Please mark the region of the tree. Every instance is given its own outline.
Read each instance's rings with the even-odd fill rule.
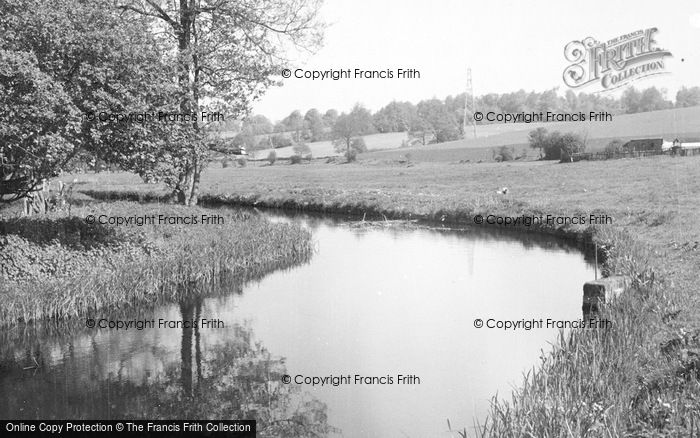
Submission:
[[[671,102],[667,101],[664,97],[663,92],[655,87],[651,87],[646,89],[641,93],[638,111],[641,112],[646,112],[667,109],[673,106]]]
[[[291,113],[285,118],[282,122],[286,128],[286,131],[291,131],[293,141],[300,142],[305,129],[305,123],[304,119],[299,110],[295,110]]]
[[[692,88],[683,87],[677,92],[676,97],[676,107],[689,107],[696,106],[700,105],[700,87],[690,87]]]
[[[557,92],[556,87],[555,89],[551,89],[537,95],[537,102],[534,107],[538,111],[545,112],[550,111],[555,112],[559,110],[561,105]],[[533,108],[533,105],[528,107]]]
[[[304,117],[305,126],[308,130],[309,136],[309,140],[313,142],[320,141],[324,139],[326,128],[324,121],[320,113],[317,109],[314,108],[307,111]]]
[[[271,122],[268,118],[263,115],[254,115],[245,121],[245,124],[252,127],[252,131],[254,135],[264,135],[269,134],[273,132],[273,126]]]
[[[623,93],[621,97],[621,103],[624,110],[627,114],[635,113],[639,112],[641,100],[641,93],[633,86],[626,89]]]
[[[569,132],[562,135],[560,141],[560,160],[564,161],[566,160],[570,160],[571,156],[576,153],[580,153],[585,151],[585,143],[580,135],[573,133]]]
[[[347,114],[343,113],[337,119],[332,130],[336,150],[340,152],[345,150],[346,156],[350,157],[352,142],[354,138],[362,136],[371,132],[372,126],[372,114],[360,104],[356,104],[351,112]]]
[[[455,117],[439,99],[431,99],[430,100],[422,101],[417,105],[418,126],[425,130],[427,129],[432,135],[431,143],[441,143],[458,139],[460,136],[459,128]]]
[[[548,140],[548,133],[546,129],[542,127],[540,127],[528,133],[528,140],[530,147],[534,149],[538,149],[540,159],[544,157],[543,152]]]
[[[410,118],[410,113],[406,105],[395,101],[393,101],[379,110],[373,117],[373,123],[377,131],[382,133],[391,132],[403,132],[409,130]]]
[[[247,112],[251,103],[276,81],[272,78],[282,69],[284,49],[288,44],[313,49],[320,44],[322,26],[318,23],[317,15],[320,4],[319,0],[299,0],[292,2],[281,0],[260,0],[254,3],[229,0],[181,0],[177,1],[157,0],[117,0],[117,7],[155,20],[153,26],[161,37],[159,43],[160,55],[176,68],[177,76],[179,111],[184,114],[221,112],[236,117]],[[170,182],[179,201],[187,205],[197,204],[200,176],[206,162],[208,151],[203,142],[190,140],[186,143],[176,144],[168,148],[173,163],[163,176]],[[202,135],[202,121],[194,120],[189,128],[195,138]]]
[[[332,128],[335,124],[339,115],[338,116],[338,111],[334,109],[330,109],[325,112],[323,116],[323,120],[326,125],[327,126]]]
[[[609,153],[610,154],[618,154],[624,151],[624,143],[622,140],[618,139],[614,139],[608,143],[605,148],[605,152]]]
[[[129,167],[138,167],[145,178],[157,157],[139,150],[135,145],[151,146],[158,145],[158,138],[179,138],[178,126],[162,125],[149,130],[143,123],[124,121],[112,122],[89,118],[103,112],[122,113],[170,110],[167,99],[173,90],[167,79],[172,71],[162,64],[154,49],[156,43],[144,18],[92,3],[75,0],[20,0],[11,2],[0,0],[0,80],[0,110],[4,120],[0,128],[0,199],[7,202],[27,197],[45,179],[57,175],[71,159],[81,154],[94,156]]]

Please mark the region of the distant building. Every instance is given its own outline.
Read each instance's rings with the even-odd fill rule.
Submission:
[[[664,139],[662,138],[649,138],[647,139],[634,139],[629,141],[623,145],[623,150],[626,152],[659,151],[663,151]]]
[[[700,148],[700,139],[694,138],[676,138],[672,140],[666,140],[662,138],[649,138],[645,139],[634,139],[629,141],[623,145],[623,151],[628,152],[657,151],[664,151],[671,150],[675,145],[683,149]]]

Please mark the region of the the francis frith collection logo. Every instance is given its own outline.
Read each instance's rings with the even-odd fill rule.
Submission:
[[[658,28],[650,28],[622,35],[604,42],[600,42],[591,37],[570,42],[565,46],[565,56],[570,65],[564,70],[563,79],[566,85],[572,88],[578,88],[586,86],[597,86],[600,91],[612,90],[626,85],[633,81],[654,75],[666,73],[664,58],[673,55],[668,50],[658,47],[655,38]]]

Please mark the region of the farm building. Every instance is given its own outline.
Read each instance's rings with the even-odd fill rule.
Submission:
[[[666,140],[662,138],[649,138],[647,139],[634,139],[629,141],[623,145],[623,151],[628,152],[657,151],[664,151],[672,149],[676,145],[683,149],[700,148],[700,139],[685,138],[681,139],[676,138],[672,140]]]
[[[648,139],[634,139],[629,141],[623,145],[623,150],[626,152],[657,151],[663,150],[664,140],[663,138],[650,138]]]

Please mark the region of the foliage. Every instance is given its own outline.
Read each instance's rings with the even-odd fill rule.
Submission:
[[[690,88],[683,87],[677,92],[676,97],[676,107],[689,107],[696,106],[700,105],[700,87],[695,86]]]
[[[252,102],[277,81],[273,77],[281,70],[285,51],[292,45],[312,50],[319,45],[323,27],[317,19],[318,0],[263,0],[254,5],[230,0],[204,0],[196,2],[121,0],[105,5],[75,0],[21,0],[14,2],[2,0],[0,6],[3,18],[0,28],[0,88],[0,108],[13,115],[0,132],[3,178],[23,183],[12,199],[18,199],[45,177],[53,176],[82,147],[107,161],[136,172],[147,180],[164,182],[171,186],[182,204],[197,204],[200,175],[208,160],[211,143],[205,138],[212,127],[200,114],[218,112],[234,118],[247,113]],[[101,112],[108,114],[142,114],[141,118],[115,121],[98,119]],[[159,114],[180,114],[175,122],[159,120]],[[238,142],[251,147],[250,138],[247,132]],[[270,130],[269,121],[257,120],[264,131]],[[157,120],[143,120],[146,112]]]
[[[624,143],[622,140],[618,139],[613,139],[607,144],[605,148],[605,152],[615,154],[623,152]]]
[[[295,155],[297,155],[300,157],[310,157],[311,155],[311,150],[310,146],[306,143],[305,142],[301,142],[296,144],[295,144],[292,149],[293,149]]]
[[[545,156],[543,152],[544,148],[547,143],[547,131],[544,127],[539,127],[532,131],[528,135],[528,141],[531,148],[538,149],[540,160]]]
[[[352,139],[350,149],[356,152],[357,153],[362,153],[367,151],[367,147],[364,138],[360,137]]]
[[[507,146],[502,146],[497,149],[492,150],[492,154],[494,161],[499,162],[512,161],[516,158],[514,149]]]
[[[346,151],[344,155],[347,161],[348,162],[352,162],[356,161],[357,157],[357,151],[354,150],[354,149],[350,149]]]
[[[275,151],[273,150],[271,151],[270,151],[267,157],[267,161],[268,161],[270,165],[274,165],[277,159],[277,155]]]
[[[360,104],[356,104],[351,112],[341,114],[337,119],[332,130],[334,141],[334,146],[338,152],[345,152],[347,155],[353,148],[353,139],[371,133],[373,128],[371,113]],[[355,146],[359,146],[359,143],[355,143]],[[364,145],[364,141],[360,144]]]
[[[415,132],[427,131],[431,137],[428,143],[441,143],[458,139],[460,136],[459,128],[456,118],[440,100],[435,99],[420,102],[417,106],[415,118],[419,119],[414,122],[412,131]]]
[[[161,215],[173,217],[208,216],[212,211],[185,209],[179,206],[151,206],[146,208],[134,203],[94,204],[77,210],[74,215],[55,213],[35,218],[23,218],[0,221],[0,262],[0,325],[37,319],[75,317],[91,310],[130,303],[134,305],[151,302],[159,298],[170,298],[182,284],[215,282],[227,275],[234,275],[238,281],[304,260],[310,255],[311,247],[309,233],[291,225],[271,224],[265,220],[247,213],[239,214],[217,212],[225,217],[223,223],[193,226],[164,224],[154,225],[133,223],[119,227],[97,223],[86,224],[86,215],[121,217],[133,217],[135,211],[140,211],[139,216]],[[220,235],[235,235],[236,239],[221,239]]]
[[[302,161],[302,156],[299,154],[294,154],[290,156],[290,163],[293,164],[300,164]]]
[[[304,117],[305,126],[307,131],[307,139],[312,142],[320,141],[326,139],[326,130],[327,126],[323,118],[318,110],[314,108],[308,110]]]
[[[413,111],[413,105],[408,102],[398,102],[394,101],[377,111],[373,116],[373,123],[377,131],[382,133],[391,132],[403,132],[409,130]]]
[[[160,130],[150,130],[137,123],[112,123],[87,120],[86,116],[104,111],[119,112],[135,112],[167,109],[163,97],[172,91],[166,79],[170,71],[160,63],[154,49],[156,43],[148,30],[146,21],[130,14],[123,17],[117,10],[92,3],[75,0],[21,0],[16,2],[0,1],[3,19],[0,24],[0,110],[8,118],[0,127],[0,154],[5,178],[28,177],[9,200],[19,199],[43,179],[56,175],[75,156],[86,151],[111,162],[117,161],[126,168],[140,167],[142,175],[147,176],[156,158],[135,149],[135,145],[152,146],[161,138],[177,139],[177,127],[161,126]]]
[[[531,131],[528,137],[531,148],[534,148],[544,152],[543,159],[548,160],[568,160],[573,153],[585,152],[585,142],[579,134],[571,133],[562,134],[557,131],[548,133],[546,129],[541,127]]]
[[[283,134],[273,134],[270,140],[274,148],[278,148],[291,146],[293,143],[291,139],[285,135]]]
[[[292,131],[292,141],[296,142],[300,142],[305,136],[305,131],[306,127],[304,118],[299,110],[294,110],[291,114],[281,121],[285,131]]]

